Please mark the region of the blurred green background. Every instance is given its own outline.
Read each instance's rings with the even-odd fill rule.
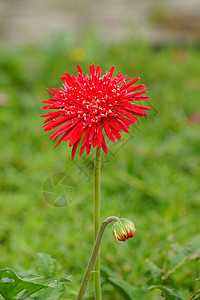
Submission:
[[[116,144],[109,143],[109,153],[103,156],[101,183],[102,187],[101,220],[111,215],[130,218],[135,223],[136,233],[134,238],[125,243],[117,243],[111,233],[111,225],[106,232],[101,251],[102,266],[108,267],[140,292],[136,299],[159,299],[161,292],[148,290],[151,285],[160,284],[178,291],[184,299],[188,299],[199,289],[199,283],[195,280],[200,277],[199,250],[198,236],[200,224],[199,219],[200,142],[199,138],[200,122],[199,94],[200,90],[200,54],[198,44],[154,46],[132,37],[123,41],[106,41],[98,37],[94,31],[87,30],[79,41],[67,33],[54,34],[42,43],[13,46],[3,41],[0,45],[0,124],[1,128],[0,185],[0,268],[9,267],[20,273],[31,271],[36,272],[36,258],[38,252],[44,252],[54,257],[59,264],[58,273],[73,274],[72,287],[77,291],[91,252],[93,241],[93,168],[94,151],[89,157],[76,155],[74,161],[71,160],[68,144],[63,143],[54,150],[52,141],[48,140],[49,134],[42,131],[43,120],[38,117],[45,112],[41,108],[41,101],[49,98],[46,92],[47,87],[61,87],[60,76],[66,72],[77,75],[76,63],[80,64],[86,74],[90,63],[100,64],[104,72],[114,64],[116,68],[115,74],[119,71],[131,77],[141,76],[141,82],[149,87],[149,94],[152,100],[142,103],[152,108],[149,117],[140,118],[140,124],[131,128],[131,135],[124,134],[121,142]],[[74,180],[77,190],[76,197],[69,205],[59,208],[48,204],[42,196],[43,185],[47,177],[57,172],[62,172],[70,176]],[[124,292],[110,283],[102,271],[103,285],[103,299],[128,299]],[[92,299],[92,281],[88,293],[88,299]]]

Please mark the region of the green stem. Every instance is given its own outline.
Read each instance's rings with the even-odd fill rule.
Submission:
[[[99,230],[100,224],[100,178],[101,158],[101,148],[100,150],[97,146],[96,151],[96,153],[94,169],[94,190],[95,194],[94,205],[94,238],[96,239]],[[95,299],[97,300],[101,300],[101,291],[100,272],[100,255],[98,255],[95,266],[94,270],[95,270],[94,276],[95,284]]]
[[[94,246],[89,262],[84,275],[82,281],[78,296],[77,300],[83,300],[87,287],[89,280],[91,276],[91,273],[93,269],[95,263],[97,259],[97,257],[99,253],[100,247],[105,230],[107,226],[110,222],[114,221],[118,222],[119,220],[120,219],[114,216],[112,216],[107,218],[106,218],[102,224],[100,229],[99,229],[98,233]]]

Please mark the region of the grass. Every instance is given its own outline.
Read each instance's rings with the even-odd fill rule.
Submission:
[[[141,76],[141,82],[148,86],[152,101],[148,103],[153,109],[148,118],[140,118],[141,122],[136,128],[132,127],[130,136],[124,134],[121,144],[114,145],[109,143],[110,154],[103,156],[102,175],[102,195],[101,216],[102,220],[110,215],[130,218],[134,221],[137,229],[134,239],[122,244],[115,241],[109,228],[106,233],[101,250],[102,264],[114,271],[135,288],[145,290],[140,299],[158,299],[160,294],[157,290],[149,291],[148,287],[153,284],[162,284],[177,291],[186,299],[192,296],[199,288],[196,280],[199,276],[199,259],[188,261],[164,280],[156,278],[156,265],[166,274],[173,265],[172,259],[179,249],[185,250],[188,243],[199,234],[199,197],[200,159],[199,155],[200,143],[199,136],[200,122],[193,124],[190,120],[192,114],[200,112],[199,103],[200,81],[200,50],[189,46],[183,49],[170,48],[154,49],[134,41],[115,44],[103,44],[87,35],[79,46],[68,36],[60,35],[44,45],[11,49],[4,45],[0,45],[0,78],[1,98],[6,100],[0,108],[1,141],[0,172],[0,209],[1,213],[0,232],[0,268],[9,267],[18,272],[34,270],[37,253],[42,252],[52,255],[60,265],[58,272],[73,275],[72,287],[77,291],[91,252],[93,236],[93,165],[94,151],[89,158],[75,156],[75,162],[71,162],[69,145],[63,143],[57,148],[53,150],[53,143],[48,138],[49,134],[43,133],[43,120],[38,117],[43,114],[40,101],[47,98],[46,87],[60,87],[61,83],[59,76],[67,72],[77,75],[76,66],[77,61],[88,73],[88,65],[92,63],[99,64],[105,72],[115,63],[117,72],[121,71],[129,76]],[[43,183],[48,176],[57,172],[64,172],[74,180],[78,191],[73,202],[63,208],[57,208],[47,203],[42,196]],[[104,299],[127,299],[120,291],[107,282],[103,286]],[[175,252],[174,245],[178,247]]]

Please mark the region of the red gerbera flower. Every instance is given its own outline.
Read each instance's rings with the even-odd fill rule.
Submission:
[[[128,78],[119,72],[116,76],[112,78],[114,70],[114,66],[102,77],[100,68],[97,64],[96,70],[94,64],[89,66],[90,76],[84,75],[79,65],[77,65],[78,73],[77,77],[67,74],[60,77],[64,83],[61,89],[54,88],[49,90],[48,94],[54,97],[43,102],[49,104],[42,107],[45,109],[52,109],[56,110],[40,117],[47,117],[43,130],[48,131],[57,128],[57,130],[48,138],[56,140],[60,138],[55,147],[59,145],[62,141],[70,142],[69,147],[73,146],[72,153],[72,159],[73,159],[78,145],[82,138],[82,145],[80,151],[81,156],[85,148],[88,156],[91,150],[91,146],[101,148],[107,154],[107,148],[104,136],[104,132],[111,141],[115,144],[115,138],[121,140],[120,132],[129,132],[129,126],[136,123],[138,120],[136,116],[147,116],[146,110],[150,110],[149,108],[131,103],[133,101],[151,99],[147,96],[142,95],[147,92],[144,84],[134,85],[140,78]]]

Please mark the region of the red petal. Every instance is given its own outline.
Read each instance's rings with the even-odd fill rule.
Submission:
[[[95,68],[94,64],[93,64],[89,66],[89,69],[92,80],[95,74]]]
[[[45,132],[53,129],[61,125],[62,124],[64,124],[65,125],[67,121],[68,121],[66,117],[64,116],[65,117],[60,117],[55,119],[55,120],[52,121],[47,124],[46,124],[43,126],[45,131]],[[62,128],[62,127],[63,126],[59,127]]]
[[[98,121],[96,129],[97,143],[97,147],[100,148],[102,147],[103,137],[102,129],[102,125],[100,121],[99,123]]]
[[[121,129],[122,130],[127,133],[129,133],[129,127],[124,121],[124,119],[123,121],[121,115],[118,115],[118,118],[121,120],[115,119],[114,122],[116,122],[118,124]]]
[[[113,65],[109,71],[107,75],[107,77],[111,77],[110,78],[112,77],[114,72],[115,66]]]
[[[87,143],[86,146],[86,154],[89,155],[91,148],[91,143]]]
[[[81,68],[77,63],[77,69],[79,74],[83,75],[83,73]]]
[[[137,96],[143,94],[144,94],[148,91],[146,90],[142,90],[144,91],[141,91],[134,93],[127,94],[122,96],[123,99],[134,99],[136,95]],[[132,101],[134,100],[130,100],[128,101]]]
[[[127,89],[126,88],[127,93],[130,93],[137,90],[141,90],[146,89],[146,88],[144,84],[140,84],[142,85],[132,86]]]
[[[140,80],[140,77],[138,77],[132,80],[128,83],[124,84],[121,88],[121,90],[124,90],[124,87],[126,89],[135,83],[139,80]]]
[[[112,132],[110,128],[108,123],[109,119],[108,118],[108,122],[107,119],[103,118],[102,120],[104,129],[109,139],[114,143],[115,143],[115,139],[112,134]]]
[[[92,140],[95,133],[96,128],[96,124],[95,123],[91,126],[90,131],[90,133],[88,138],[88,142],[91,143],[92,143]]]
[[[72,149],[72,154],[71,155],[73,161],[77,148],[79,143],[81,139],[81,138],[78,140],[77,140]]]
[[[133,101],[144,100],[148,100],[152,99],[148,96],[135,96],[133,100]]]
[[[120,141],[121,141],[121,136],[119,132],[118,131],[114,131],[114,129],[112,132],[115,137]]]
[[[119,108],[117,109],[119,113],[123,114],[124,116],[134,121],[135,124],[138,120],[139,121],[135,116],[134,117],[135,111],[131,110],[127,110],[121,107],[117,107]],[[147,114],[145,113],[142,112],[141,116],[142,115]]]
[[[100,80],[101,76],[101,70],[99,65],[97,65],[96,70],[96,74],[97,78],[99,78]]]
[[[57,137],[60,135],[61,135],[66,131],[71,130],[78,122],[79,121],[75,122],[72,123],[72,120],[70,120],[66,122],[53,133],[50,135],[49,139]],[[48,125],[51,123],[47,124]]]
[[[80,156],[81,156],[85,148],[88,137],[90,130],[90,129],[88,126],[85,131],[85,133],[82,141],[82,145],[80,151]]]
[[[86,128],[82,128],[81,129],[82,125],[81,123],[80,126],[75,126],[72,133],[73,136],[72,137],[70,140],[70,144],[72,145],[76,143],[77,140],[81,138],[84,133],[85,129]]]
[[[55,148],[63,141],[64,141],[67,136],[69,135],[70,131],[69,129],[60,139],[56,144],[54,147]],[[55,142],[55,139],[54,140]]]
[[[104,138],[102,134],[102,147],[103,151],[107,154],[108,153],[106,143]]]

